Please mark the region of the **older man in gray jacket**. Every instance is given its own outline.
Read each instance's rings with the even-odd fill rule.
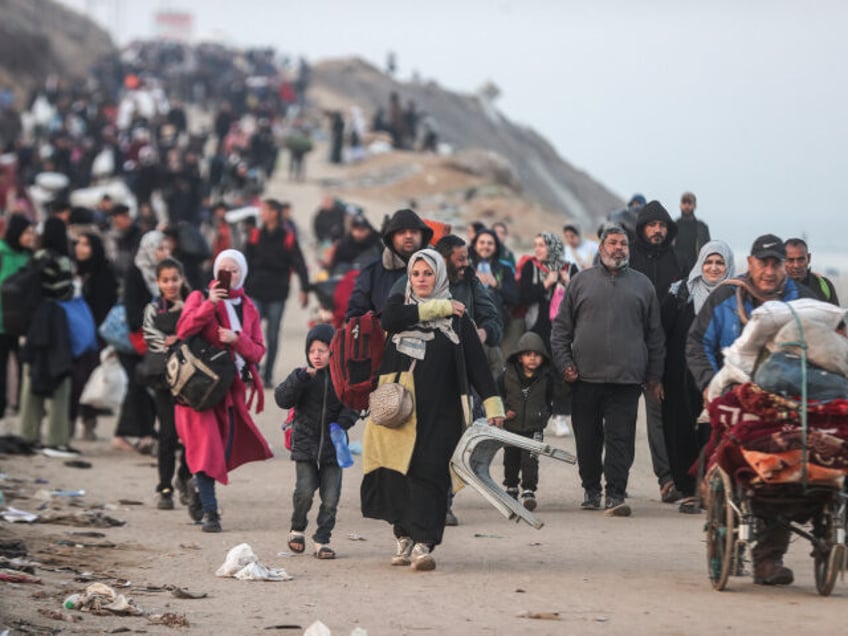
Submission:
[[[551,345],[555,365],[572,387],[572,417],[580,475],[585,494],[582,510],[597,510],[601,509],[601,476],[605,478],[606,486],[604,509],[613,516],[629,516],[631,511],[625,500],[629,471],[633,461],[638,401],[644,384],[658,401],[662,399],[661,381],[665,351],[658,300],[652,283],[645,275],[629,268],[629,248],[627,234],[619,226],[610,226],[603,232],[599,248],[600,264],[580,272],[572,278],[552,328]]]

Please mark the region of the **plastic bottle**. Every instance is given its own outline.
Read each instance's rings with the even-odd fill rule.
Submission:
[[[81,594],[72,594],[65,599],[63,603],[63,607],[70,610],[74,609],[78,609],[81,605]]]
[[[330,435],[336,451],[337,464],[342,468],[346,468],[352,466],[354,462],[352,455],[348,446],[346,433],[337,422],[330,423]]]

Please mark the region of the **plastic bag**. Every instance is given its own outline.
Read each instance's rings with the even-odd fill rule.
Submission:
[[[115,304],[111,309],[98,329],[98,333],[106,342],[117,350],[123,353],[135,353],[136,351],[130,340],[130,332],[127,320],[125,307],[121,304]]]
[[[101,364],[94,369],[85,386],[80,398],[80,403],[99,409],[106,409],[118,412],[126,394],[128,381],[126,374],[118,359],[113,347],[109,346],[104,349],[100,355]]]
[[[283,569],[269,568],[260,563],[256,555],[249,544],[243,543],[236,546],[229,551],[224,562],[215,573],[217,577],[232,577],[243,580],[287,581],[293,578]]]

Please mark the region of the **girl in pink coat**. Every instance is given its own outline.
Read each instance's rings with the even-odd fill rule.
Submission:
[[[209,344],[229,349],[237,370],[236,377],[225,398],[211,410],[199,411],[180,405],[175,406],[175,421],[178,434],[184,445],[188,467],[194,475],[194,488],[189,489],[194,498],[189,507],[189,513],[198,522],[202,514],[203,532],[221,532],[220,518],[215,491],[215,481],[228,484],[228,472],[247,462],[267,459],[273,455],[268,444],[252,420],[249,411],[255,398],[257,414],[264,406],[263,390],[257,366],[265,351],[258,310],[242,289],[248,272],[247,262],[240,251],[229,249],[221,252],[214,261],[213,270],[215,278],[209,285],[208,294],[195,290],[188,297],[177,326],[177,336],[182,340],[199,333]],[[220,284],[220,271],[229,271],[231,279],[229,290]]]

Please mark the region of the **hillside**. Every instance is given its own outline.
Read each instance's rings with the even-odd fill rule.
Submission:
[[[66,80],[83,77],[86,68],[102,56],[115,50],[109,34],[87,18],[51,0],[3,0],[0,4],[0,86],[11,87],[17,94],[20,107],[32,88],[42,83],[49,73],[55,73]]]
[[[578,170],[561,158],[549,143],[532,129],[514,124],[501,114],[490,101],[480,96],[460,94],[446,90],[432,82],[420,83],[398,82],[360,58],[323,61],[315,66],[311,94],[318,103],[327,108],[345,109],[352,105],[359,105],[369,119],[379,106],[385,106],[392,90],[399,94],[403,103],[413,99],[419,110],[433,115],[438,122],[441,139],[459,151],[480,149],[494,153],[505,163],[519,185],[521,193],[561,218],[573,219],[587,228],[595,229],[608,212],[623,205],[622,201],[592,177]]]

